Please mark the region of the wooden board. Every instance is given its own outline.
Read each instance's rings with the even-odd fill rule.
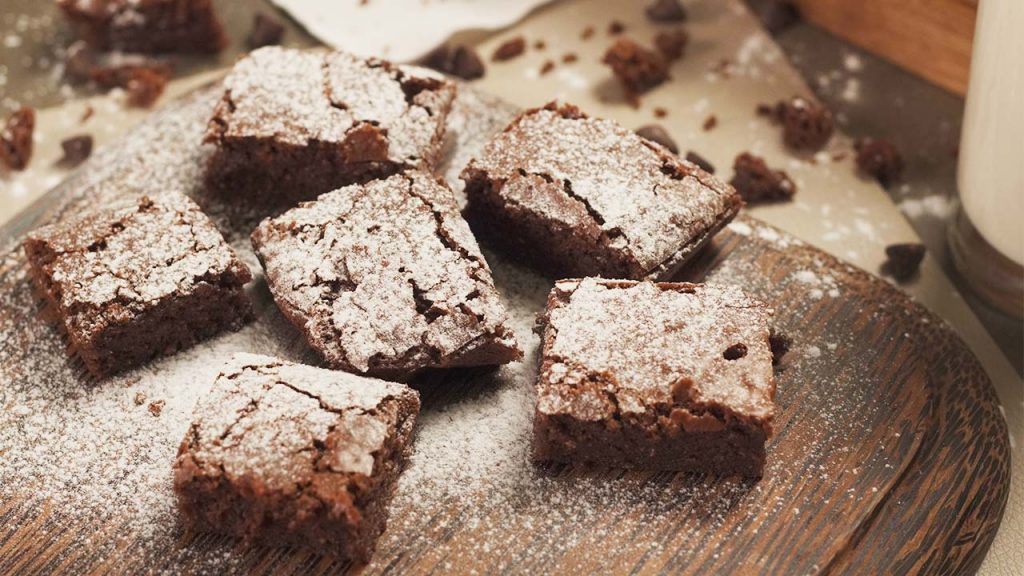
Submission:
[[[424,398],[415,452],[392,505],[390,524],[366,572],[464,572],[819,573],[966,573],[976,569],[996,532],[1009,489],[1008,434],[989,380],[972,354],[947,326],[895,288],[751,218],[740,217],[688,269],[680,279],[736,283],[776,308],[774,326],[794,338],[795,346],[778,370],[778,415],[764,479],[752,482],[663,473],[533,466],[528,451],[538,339],[529,330],[552,283],[485,250],[527,356],[523,362],[496,371],[464,370],[430,374],[416,383]],[[259,269],[248,246],[239,208],[212,204],[199,187],[208,150],[197,145],[215,94],[202,89],[158,113],[119,145],[104,151],[0,233],[0,500],[0,573],[55,572],[106,572],[323,573],[347,569],[306,550],[246,549],[228,538],[188,533],[178,524],[169,490],[171,461],[195,400],[212,381],[219,360],[233,351],[263,352],[308,362],[315,361],[275,308],[261,277],[251,287],[258,318],[252,325],[126,375],[92,385],[66,357],[57,333],[37,317],[17,242],[28,229],[147,191],[177,189],[194,195],[209,208],[250,266]],[[464,88],[450,122],[449,179],[514,110],[494,98]],[[165,401],[159,417],[148,412],[149,401]]]

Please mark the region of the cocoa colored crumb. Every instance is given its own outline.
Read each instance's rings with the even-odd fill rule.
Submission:
[[[791,348],[793,342],[791,337],[784,333],[778,332],[773,329],[769,335],[769,343],[772,355],[772,366],[780,364],[782,359]]]
[[[545,61],[539,71],[539,75],[543,76],[547,74],[552,71],[555,67],[555,62],[549,59]]]
[[[734,175],[730,183],[745,201],[749,203],[788,200],[796,193],[796,186],[784,171],[770,169],[762,158],[745,152],[737,156],[734,162]]]
[[[717,127],[718,123],[717,116],[711,115],[707,117],[702,125],[702,129],[705,131],[710,131]]]
[[[145,403],[146,397],[144,393],[140,392],[136,392],[134,399],[134,404],[139,407]]]
[[[148,406],[148,411],[155,417],[159,417],[166,403],[166,400],[159,400],[151,402]]]
[[[63,152],[63,156],[59,161],[60,165],[68,168],[77,166],[87,159],[91,154],[93,146],[93,139],[91,135],[80,135],[64,139],[61,144]]]
[[[546,42],[543,40],[536,40],[534,44],[534,48],[537,50],[545,50],[546,48]]]
[[[898,179],[903,174],[903,158],[896,148],[888,140],[873,138],[862,138],[855,143],[856,157],[856,163],[859,170],[863,173],[873,177],[884,186],[888,185]]]
[[[250,50],[269,45],[276,45],[280,43],[283,37],[285,30],[280,21],[262,12],[258,12],[254,17],[252,27],[247,38],[247,45]]]
[[[525,40],[521,35],[502,42],[494,52],[492,56],[492,61],[506,61],[519,56],[524,53],[526,46]]]
[[[578,55],[572,52],[568,52],[562,56],[561,60],[563,64],[569,64],[574,63],[578,61]]]
[[[890,245],[885,248],[887,260],[882,267],[883,273],[887,273],[899,282],[903,282],[913,277],[918,271],[926,252],[926,247],[920,243],[898,243]]]
[[[482,60],[474,49],[463,45],[458,45],[453,48],[447,45],[443,45],[428,53],[419,63],[432,69],[466,80],[472,80],[485,76],[485,67]]]
[[[657,118],[662,118],[667,117],[668,113],[667,109],[661,107],[657,107],[653,109],[653,115]]]
[[[96,55],[89,45],[83,41],[80,40],[73,43],[66,49],[64,57],[64,73],[65,77],[74,82],[87,82],[91,77],[91,73],[95,65]]]
[[[757,114],[771,119],[783,127],[783,141],[790,149],[815,151],[819,150],[825,146],[834,132],[834,122],[831,112],[824,106],[801,97],[794,97],[788,100],[779,101],[774,107],[764,104],[759,104],[756,109]]]
[[[80,123],[84,123],[90,119],[94,115],[95,111],[93,107],[87,104],[80,119]]]
[[[595,34],[595,30],[593,26],[589,26],[584,28],[580,36],[582,40],[587,40],[591,38]]]
[[[688,151],[685,157],[686,160],[696,165],[710,174],[715,174],[715,167],[707,160],[694,151]]]
[[[664,58],[658,53],[641,46],[629,38],[620,38],[605,52],[602,62],[609,66],[626,91],[627,98],[635,107],[639,104],[637,96],[659,85],[668,79],[668,66]]]
[[[845,159],[848,153],[843,151],[839,151],[832,154],[832,160],[835,162],[839,162]]]
[[[117,87],[122,88],[126,91],[128,105],[136,107],[151,107],[162,94],[171,75],[171,70],[168,65],[156,62],[93,68],[90,76],[101,88],[108,89]]]
[[[774,36],[787,29],[798,22],[801,17],[798,8],[791,2],[784,0],[770,0],[758,14],[764,27],[770,34]]]
[[[643,138],[661,145],[675,154],[678,154],[678,146],[665,129],[661,125],[655,124],[649,124],[636,129],[635,133]]]
[[[624,32],[626,28],[622,22],[617,20],[613,20],[609,25],[608,30],[609,35],[618,35]]]
[[[679,0],[656,0],[647,7],[645,11],[648,18],[655,22],[682,22],[687,20],[687,14],[685,9]]]
[[[23,106],[9,115],[3,128],[0,132],[0,164],[11,170],[20,171],[27,167],[33,153],[33,134],[35,123],[35,110],[29,107]]]
[[[658,33],[655,37],[654,43],[658,50],[667,60],[672,61],[682,58],[689,40],[689,37],[685,30],[677,30]]]

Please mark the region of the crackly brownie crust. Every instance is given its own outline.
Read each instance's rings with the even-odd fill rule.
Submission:
[[[74,222],[42,228],[30,234],[24,244],[36,286],[68,336],[71,351],[95,377],[102,377],[189,346],[224,329],[237,328],[251,316],[251,306],[242,286],[251,279],[249,271],[239,260],[207,217],[184,195],[169,193],[156,198],[142,197],[127,207],[103,211]]]
[[[462,173],[468,199],[467,217],[477,232],[515,256],[538,267],[557,278],[598,275],[611,278],[668,279],[739,211],[741,200],[731,187],[658,145],[610,121],[588,117],[572,105],[553,103],[521,114],[474,159]]]
[[[253,232],[252,243],[265,269],[270,289],[283,313],[304,332],[308,343],[334,368],[401,379],[422,369],[504,364],[521,356],[512,332],[506,325],[506,314],[486,264],[466,224],[459,215],[451,191],[432,176],[416,170],[383,179],[342,188],[264,222]]]
[[[537,386],[538,400],[535,421],[534,456],[539,461],[580,462],[619,467],[659,470],[705,471],[723,475],[761,476],[765,457],[764,444],[772,429],[774,385],[767,321],[771,311],[733,287],[679,283],[657,283],[591,279],[558,281],[549,296],[543,336],[542,364]]]
[[[419,403],[418,393],[404,385],[247,354],[237,354],[226,364],[209,393],[197,405],[192,423],[181,444],[174,466],[174,486],[183,518],[195,530],[222,533],[272,545],[302,545],[322,553],[357,562],[368,561],[387,522],[387,510],[410,445]]]
[[[227,45],[227,38],[210,0],[58,0],[58,4],[80,38],[96,49],[143,53],[184,52],[217,53]]]
[[[208,174],[208,183],[216,190],[250,198],[261,196],[291,205],[297,200],[307,200],[344,185],[385,177],[409,168],[432,169],[439,159],[447,115],[454,97],[454,85],[429,71],[399,66],[377,59],[362,59],[343,52],[323,53],[268,47],[255,51],[237,63],[224,82],[225,93],[213,112],[205,139],[217,146]]]

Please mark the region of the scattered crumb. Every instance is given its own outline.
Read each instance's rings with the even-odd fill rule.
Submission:
[[[574,63],[578,61],[578,55],[573,52],[569,52],[562,56],[561,60],[563,64],[569,64]]]
[[[902,157],[898,150],[888,140],[873,138],[862,138],[855,143],[856,157],[856,163],[860,172],[874,178],[885,187],[898,179],[902,174],[904,166]]]
[[[687,14],[685,9],[679,0],[656,0],[646,8],[645,12],[648,18],[655,22],[682,22],[687,20]]]
[[[593,26],[589,26],[584,28],[580,36],[582,40],[587,40],[593,37],[595,30]]]
[[[655,118],[662,118],[667,117],[668,113],[667,109],[660,107],[655,107],[653,110],[653,114]]]
[[[95,111],[93,107],[87,104],[80,119],[80,123],[84,123],[90,119],[94,115]]]
[[[683,29],[658,33],[654,39],[654,44],[661,53],[667,60],[672,61],[682,58],[689,40],[688,34]]]
[[[90,156],[93,148],[93,139],[91,135],[80,135],[64,139],[61,143],[63,153],[63,157],[59,160],[58,164],[66,168],[76,167]]]
[[[773,106],[765,104],[759,104],[756,109],[756,114],[769,118],[783,127],[783,141],[790,148],[796,150],[816,151],[822,149],[829,141],[834,131],[834,121],[831,112],[822,105],[795,95],[792,99],[780,101]]]
[[[544,62],[539,71],[539,75],[543,76],[551,72],[555,67],[555,62],[549,59]]]
[[[518,36],[505,41],[499,45],[492,55],[492,61],[506,61],[519,56],[524,53],[526,46],[525,40],[522,36]]]
[[[661,84],[669,77],[667,63],[660,54],[639,45],[628,38],[620,38],[605,52],[602,62],[609,66],[614,74],[619,80],[626,92],[627,98],[634,107],[639,105],[639,95]]]
[[[33,137],[36,116],[34,108],[23,106],[10,114],[7,118],[2,130],[0,130],[0,165],[9,170],[18,171],[23,170],[28,166],[33,150]]]
[[[747,203],[778,201],[791,199],[796,192],[796,186],[784,171],[770,169],[762,158],[745,152],[737,156],[734,163],[734,175],[730,183]]]
[[[545,50],[546,48],[546,42],[543,40],[536,40],[534,44],[534,48],[537,50]]]
[[[609,35],[618,35],[624,32],[626,28],[624,24],[617,20],[613,20],[609,25],[608,30]]]
[[[151,414],[155,417],[159,417],[163,409],[166,404],[166,400],[157,400],[152,402],[148,405],[148,409]]]
[[[920,243],[899,243],[886,246],[885,251],[887,259],[882,266],[882,272],[891,276],[899,282],[905,282],[916,274],[926,253],[926,247]]]
[[[258,12],[254,17],[252,26],[246,41],[247,46],[251,50],[261,47],[280,44],[285,31],[284,26],[276,19],[262,12]]]
[[[483,62],[476,51],[469,47],[462,45],[451,47],[447,45],[442,45],[431,52],[420,61],[422,65],[438,71],[446,73],[465,80],[473,80],[485,76],[485,67]]]
[[[710,131],[717,127],[718,123],[717,116],[713,115],[709,115],[705,120],[702,125],[702,129],[705,131]]]

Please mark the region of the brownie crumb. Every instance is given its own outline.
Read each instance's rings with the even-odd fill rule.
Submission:
[[[64,57],[64,76],[73,82],[86,82],[91,78],[91,74],[96,62],[96,54],[86,42],[80,40],[73,43],[66,49]]]
[[[706,159],[693,151],[688,151],[685,157],[686,160],[696,165],[709,174],[715,174],[715,167]]]
[[[657,107],[653,109],[653,115],[657,118],[665,118],[668,114],[668,110],[662,107]]]
[[[492,61],[506,61],[519,56],[524,53],[526,45],[525,39],[521,36],[517,36],[502,43],[494,52],[492,56]]]
[[[904,168],[902,157],[896,148],[887,140],[872,138],[862,138],[855,143],[856,157],[856,163],[860,171],[873,177],[885,187],[900,177]]]
[[[94,115],[95,111],[92,106],[87,104],[80,119],[80,123],[84,123],[87,121]]]
[[[543,76],[547,74],[552,71],[555,67],[555,62],[549,59],[545,61],[539,71],[539,75]]]
[[[608,30],[609,35],[618,35],[624,32],[626,28],[622,22],[617,20],[613,20],[609,25]]]
[[[668,77],[668,66],[664,58],[659,54],[641,46],[627,38],[619,38],[605,53],[602,62],[609,66],[614,74],[626,90],[627,97],[632,103],[637,104],[637,96],[663,83]]]
[[[458,45],[453,48],[446,45],[442,45],[431,52],[420,61],[421,64],[432,69],[466,80],[473,80],[485,76],[485,66],[476,51],[463,45]]]
[[[574,63],[578,61],[578,55],[572,52],[568,52],[562,56],[561,60],[563,64],[570,64]]]
[[[767,201],[789,200],[796,193],[796,186],[785,172],[780,170],[771,170],[760,157],[745,152],[738,155],[734,162],[734,175],[730,183],[747,203]]]
[[[674,154],[678,154],[679,149],[674,140],[670,137],[668,133],[662,126],[655,124],[649,124],[636,129],[635,133],[645,139],[659,144],[663,146]]]
[[[801,17],[798,9],[792,2],[784,0],[770,0],[758,14],[766,30],[773,36],[778,34],[800,21]]]
[[[595,33],[595,30],[593,26],[589,26],[584,28],[580,36],[582,40],[587,40],[593,37]]]
[[[162,94],[171,75],[171,68],[166,64],[154,62],[94,68],[91,75],[93,80],[102,88],[107,89],[118,87],[125,89],[127,96],[128,106],[150,108]]]
[[[149,403],[148,408],[149,412],[155,417],[159,417],[161,414],[163,409],[166,404],[166,400],[157,400]]]
[[[537,40],[534,44],[534,49],[539,50],[545,50],[546,48],[546,42],[543,40]]]
[[[832,114],[826,107],[800,97],[794,97],[787,101],[780,101],[773,107],[763,104],[757,106],[757,114],[770,118],[783,126],[783,142],[792,149],[815,151],[819,150],[826,145],[834,132],[834,122]]]
[[[831,157],[834,162],[839,162],[843,160],[847,157],[847,152],[841,151],[833,153]]]
[[[887,259],[882,268],[883,272],[888,274],[898,281],[903,282],[914,276],[919,269],[926,252],[926,247],[920,243],[899,243],[890,245],[885,248]]]
[[[772,366],[780,365],[782,359],[792,346],[792,338],[783,333],[771,329],[769,336],[769,343],[772,355]]]
[[[93,148],[93,139],[91,135],[80,135],[64,139],[61,143],[63,151],[63,156],[58,163],[65,167],[76,167],[90,156]]]
[[[146,400],[145,394],[141,392],[136,392],[134,399],[134,403],[136,406],[140,406],[144,404]]]
[[[658,50],[667,60],[672,61],[682,58],[689,40],[688,34],[682,29],[672,31],[662,32],[655,36],[654,43]]]
[[[710,131],[717,127],[718,123],[717,116],[711,115],[707,117],[702,125],[702,129],[705,131]]]
[[[646,8],[646,14],[649,19],[655,22],[681,22],[687,20],[687,12],[679,0],[656,0]]]
[[[8,116],[2,131],[0,131],[0,163],[8,169],[17,171],[24,170],[27,166],[31,158],[33,150],[33,134],[35,123],[35,110],[29,107],[23,106]]]
[[[247,45],[250,50],[269,45],[278,45],[282,40],[285,30],[280,21],[259,11],[254,17],[252,27],[247,38]]]

